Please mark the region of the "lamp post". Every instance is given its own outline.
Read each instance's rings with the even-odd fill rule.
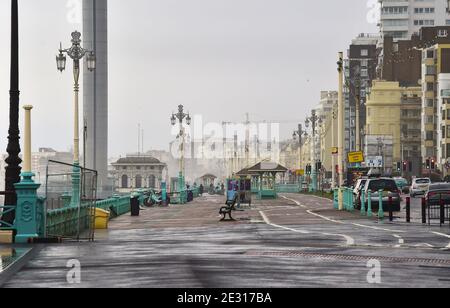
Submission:
[[[301,170],[302,168],[302,153],[303,137],[304,133],[306,137],[306,133],[307,132],[303,131],[303,127],[302,124],[299,124],[298,126],[298,130],[295,130],[293,134],[293,137],[294,141],[298,139],[299,143],[298,158],[298,169]],[[299,176],[299,182],[302,183],[302,178],[303,177]]]
[[[180,198],[183,203],[186,199],[185,196],[185,173],[184,156],[185,130],[183,125],[184,119],[187,125],[191,125],[191,118],[189,113],[184,113],[184,106],[179,104],[178,109],[178,113],[172,113],[171,122],[172,126],[175,126],[177,123],[177,119],[180,126],[180,131],[178,137],[181,141],[180,148],[179,172],[179,184]]]
[[[7,165],[5,169],[5,191],[8,192],[5,197],[5,205],[15,206],[17,203],[17,196],[15,192],[15,184],[20,182],[21,169],[20,165],[22,161],[19,156],[21,150],[19,140],[20,140],[19,119],[19,100],[20,96],[19,85],[19,51],[18,16],[18,0],[11,0],[11,55],[10,78],[10,103],[9,120],[8,141],[7,150],[8,156],[5,161]],[[9,224],[13,224],[15,217],[15,212],[13,211],[2,215],[1,220]]]
[[[56,56],[57,68],[61,73],[66,69],[67,54],[73,61],[74,92],[74,142],[73,165],[74,165],[72,177],[72,193],[71,206],[78,206],[80,201],[80,158],[79,143],[80,139],[79,134],[79,78],[81,69],[80,66],[80,61],[86,56],[87,69],[92,72],[95,70],[96,62],[95,52],[87,50],[81,47],[81,32],[76,31],[71,34],[72,40],[71,39],[72,46],[68,49],[63,49],[61,43],[58,56]]]
[[[307,129],[311,126],[312,130],[312,138],[313,156],[312,177],[312,192],[316,192],[317,190],[317,153],[316,149],[317,145],[316,134],[317,127],[321,125],[323,122],[322,117],[317,116],[317,114],[315,110],[313,110],[311,116],[312,117],[307,117],[305,123]]]

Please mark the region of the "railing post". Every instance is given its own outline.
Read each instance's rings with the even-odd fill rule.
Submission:
[[[361,207],[361,216],[365,216],[366,215],[365,200],[365,194],[364,190],[361,190],[361,195],[360,199]]]
[[[384,216],[383,201],[383,190],[380,190],[378,191],[379,195],[379,206],[378,217],[380,221],[384,220]]]
[[[440,206],[440,226],[445,225],[445,203],[443,199],[442,201],[442,197],[441,195]]]
[[[368,204],[367,215],[370,219],[373,215],[372,208],[371,191],[369,189],[368,194]]]
[[[349,188],[349,192],[348,190],[349,196],[349,201],[350,199],[349,207],[349,211],[352,212],[353,212],[355,208],[354,205],[353,190],[352,188]]]
[[[406,199],[406,222],[409,223],[411,222],[411,199],[412,198],[408,197]]]
[[[388,206],[389,208],[389,218],[390,222],[393,222],[394,218],[393,220],[393,208],[392,210],[393,204],[393,199],[391,195],[389,198]]]
[[[426,204],[426,200],[424,196],[422,199],[421,207],[422,217],[422,223],[425,224],[427,223],[426,210],[427,206]]]
[[[334,189],[334,209],[339,209],[339,189]]]
[[[37,238],[39,237],[38,233],[40,228],[40,222],[38,218],[39,215],[37,191],[41,185],[34,182],[33,177],[34,175],[31,171],[31,112],[32,106],[24,106],[25,111],[24,148],[24,167],[23,172],[21,175],[21,182],[14,185],[17,195],[16,218],[14,224],[16,231],[15,243],[28,243],[30,239]]]

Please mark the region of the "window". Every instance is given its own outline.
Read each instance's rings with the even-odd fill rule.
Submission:
[[[362,61],[361,59],[361,67],[368,67],[368,60],[367,59],[363,59]]]
[[[124,189],[128,188],[128,177],[127,175],[123,175],[121,179],[121,188],[125,188]]]
[[[427,83],[426,85],[427,91],[434,91],[434,83]]]
[[[426,54],[426,58],[429,59],[433,59],[434,57],[434,50],[427,50]]]
[[[432,99],[427,99],[427,107],[434,107],[434,100]]]
[[[434,135],[432,131],[427,131],[426,134],[425,139],[428,141],[430,141],[434,140]]]
[[[369,53],[367,49],[362,49],[361,52],[361,56],[365,56],[365,57],[369,55]]]
[[[142,188],[142,176],[138,175],[136,177],[136,187],[134,188],[140,189],[138,188]]]
[[[446,138],[445,135],[446,137],[445,130],[445,126],[442,126],[441,130],[442,138]]]
[[[447,37],[448,35],[448,31],[444,29],[442,29],[438,31],[438,37]]]
[[[449,137],[450,135],[450,125],[447,125],[447,137]],[[444,135],[443,138],[446,138]]]

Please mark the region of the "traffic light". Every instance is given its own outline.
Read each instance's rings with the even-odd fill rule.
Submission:
[[[407,169],[408,165],[406,161],[404,161],[403,164],[403,172],[407,172]]]
[[[412,173],[413,171],[413,164],[411,160],[409,163],[409,172]]]
[[[435,159],[432,159],[431,162],[431,170],[435,170],[436,168],[436,164]]]
[[[311,165],[307,165],[306,168],[306,173],[307,175],[311,175],[312,171]]]
[[[322,169],[322,162],[320,161],[316,163],[316,170],[319,171]]]
[[[428,171],[431,167],[431,161],[432,160],[428,159],[426,161],[426,169],[428,169]]]
[[[401,170],[401,163],[399,162],[397,162],[397,171],[400,172]]]

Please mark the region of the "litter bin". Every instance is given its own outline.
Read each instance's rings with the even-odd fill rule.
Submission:
[[[137,197],[132,197],[131,200],[131,216],[139,216],[140,214],[140,209],[139,198]]]
[[[99,208],[95,208],[93,212],[94,212],[95,218],[95,229],[98,230],[107,229],[110,216],[110,212]]]

